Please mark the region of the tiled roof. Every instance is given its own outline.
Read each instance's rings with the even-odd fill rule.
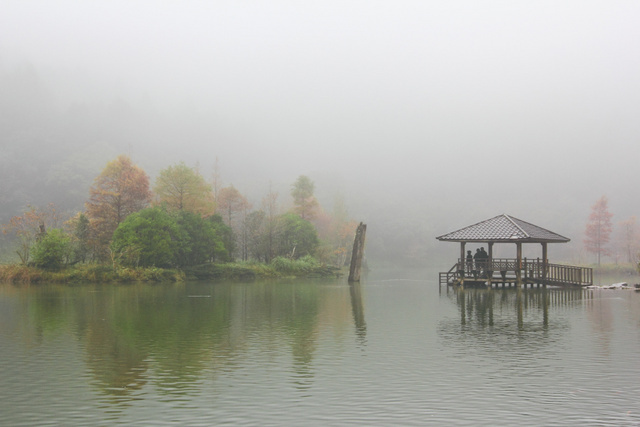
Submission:
[[[461,229],[438,237],[437,239],[443,241],[469,241],[492,242],[568,242],[570,239],[540,227],[513,217],[504,214]]]

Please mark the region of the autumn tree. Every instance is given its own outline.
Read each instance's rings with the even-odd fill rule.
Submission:
[[[148,206],[151,198],[148,175],[141,168],[134,164],[128,156],[120,155],[114,160],[108,163],[102,172],[95,180],[90,189],[90,198],[86,205],[87,216],[90,221],[93,239],[98,257],[104,259],[107,255],[109,244],[118,225],[130,215]]]
[[[354,220],[349,218],[349,214],[344,200],[341,196],[337,196],[334,203],[333,212],[330,225],[328,240],[332,248],[333,264],[341,267],[345,264],[350,253],[358,223]]]
[[[187,166],[182,162],[172,166],[170,166],[160,172],[153,189],[156,197],[156,203],[166,205],[169,210],[178,211],[187,211],[199,214],[204,217],[213,214],[214,210],[214,203],[212,190],[210,185],[206,183],[205,179],[194,169]]]
[[[218,196],[217,211],[222,217],[227,225],[232,226],[248,202],[244,196],[232,185],[231,186],[222,188],[220,191]]]
[[[354,234],[358,224],[354,221],[349,219],[348,212],[343,198],[339,195],[335,198],[332,212],[328,213],[321,207],[317,208],[317,213],[315,217],[312,221],[316,228],[322,245],[315,251],[315,257],[322,262],[340,267],[344,265],[350,253],[353,244]]]
[[[28,206],[27,210],[21,215],[12,217],[8,224],[2,225],[2,230],[4,234],[13,234],[19,239],[19,247],[16,253],[23,264],[28,264],[30,257],[32,248],[38,239],[45,235],[48,227],[56,227],[59,221],[59,217],[54,204],[50,204],[44,208],[39,208],[32,206]]]
[[[606,196],[602,196],[592,207],[592,210],[586,227],[584,244],[587,251],[594,253],[597,257],[597,264],[600,265],[602,255],[608,255],[610,252],[607,246],[609,242],[612,229],[612,224],[611,219],[613,215],[608,211],[608,200]]]
[[[222,188],[219,193],[217,203],[217,211],[221,216],[226,224],[232,229],[235,238],[239,240],[241,253],[244,251],[242,244],[245,239],[244,229],[248,212],[250,206],[248,201],[232,184],[231,186]],[[233,253],[229,254],[233,257]]]
[[[314,195],[315,185],[308,176],[300,175],[292,186],[291,194],[294,201],[294,212],[298,214],[302,219],[309,220],[314,218],[318,207],[318,202]]]

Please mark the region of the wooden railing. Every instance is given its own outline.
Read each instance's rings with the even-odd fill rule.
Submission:
[[[531,260],[532,259],[523,258],[518,266],[518,259],[508,258],[495,258],[491,260],[476,260],[473,264],[459,259],[457,264],[449,271],[458,270],[458,276],[462,270],[467,277],[487,277],[489,273],[493,279],[493,273],[500,273],[500,276],[504,279],[507,273],[520,273],[520,277],[524,280],[532,279],[541,283],[557,284],[590,285],[593,283],[593,272],[591,268],[556,264],[545,263],[539,258]]]
[[[455,278],[459,277],[458,266],[458,264],[454,264],[452,268],[447,272],[440,272],[439,275],[439,284],[442,285],[446,285],[452,283]]]

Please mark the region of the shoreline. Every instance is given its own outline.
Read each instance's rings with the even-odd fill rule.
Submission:
[[[317,263],[306,263],[288,260],[285,265],[250,262],[245,262],[214,264],[206,264],[180,269],[169,269],[154,267],[115,267],[104,264],[85,264],[66,267],[56,271],[18,264],[10,264],[0,265],[0,283],[25,284],[55,283],[60,284],[105,283],[122,283],[145,282],[165,283],[170,282],[177,283],[189,280],[232,280],[249,281],[261,279],[302,278],[317,278],[340,277],[344,274],[342,269]]]

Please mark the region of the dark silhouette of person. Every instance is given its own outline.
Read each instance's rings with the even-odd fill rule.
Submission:
[[[476,249],[476,253],[473,255],[473,259],[475,264],[475,272],[476,274],[480,274],[482,265],[482,255],[480,251],[480,249]]]
[[[483,275],[486,275],[487,271],[488,258],[488,254],[485,250],[483,246],[482,248],[481,246],[479,254],[479,258],[481,265],[479,269],[482,270]]]
[[[473,271],[473,258],[472,254],[470,250],[467,251],[466,260],[466,264],[468,273],[471,274]]]

